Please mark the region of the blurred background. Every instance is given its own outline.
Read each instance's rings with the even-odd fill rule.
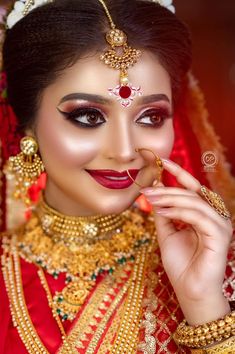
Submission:
[[[183,21],[187,23],[192,33],[193,45],[193,72],[199,81],[200,85],[204,92],[211,120],[218,135],[220,136],[222,144],[226,147],[226,156],[231,165],[231,171],[235,177],[235,0],[226,0],[222,1],[208,0],[174,0],[177,14]],[[0,0],[0,5],[12,4],[12,0]]]
[[[183,21],[187,23],[192,33],[193,45],[193,71],[198,80],[206,98],[207,106],[210,115],[210,119],[214,126],[216,131],[221,138],[221,142],[226,148],[226,155],[231,165],[233,175],[235,175],[235,0],[226,0],[222,1],[208,0],[175,0],[174,3],[176,7],[177,14]]]

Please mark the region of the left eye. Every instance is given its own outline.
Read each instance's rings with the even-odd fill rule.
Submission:
[[[57,108],[59,111],[61,113],[69,120],[79,126],[85,128],[95,128],[105,123],[105,120],[101,112],[94,108],[77,108],[70,112],[64,112]]]
[[[163,125],[165,120],[168,116],[167,112],[166,112],[163,110],[149,110],[145,112],[136,120],[136,123],[146,126],[157,127],[159,127]]]

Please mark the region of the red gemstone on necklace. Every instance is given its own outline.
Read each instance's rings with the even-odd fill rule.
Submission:
[[[131,96],[131,92],[132,92],[130,87],[128,86],[121,86],[121,88],[119,90],[119,94],[121,98],[126,99],[130,97]]]

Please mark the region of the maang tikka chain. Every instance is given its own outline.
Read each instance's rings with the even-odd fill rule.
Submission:
[[[109,88],[108,90],[111,95],[115,96],[122,106],[126,107],[130,106],[131,103],[135,97],[142,95],[141,88],[132,86],[129,82],[127,69],[136,63],[141,55],[141,51],[130,47],[127,43],[127,35],[122,31],[116,28],[116,27],[107,8],[107,7],[103,0],[98,0],[103,6],[110,23],[111,28],[109,32],[106,33],[106,41],[112,47],[99,57],[101,60],[112,69],[120,70],[120,80],[119,84],[114,88]]]

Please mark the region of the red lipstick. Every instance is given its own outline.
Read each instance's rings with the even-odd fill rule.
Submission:
[[[86,170],[98,183],[107,188],[112,189],[123,189],[127,188],[133,184],[133,182],[130,178],[127,173],[127,171],[117,172],[119,171],[109,170]],[[141,171],[138,169],[130,169],[128,171],[132,178],[135,180],[139,171]]]

